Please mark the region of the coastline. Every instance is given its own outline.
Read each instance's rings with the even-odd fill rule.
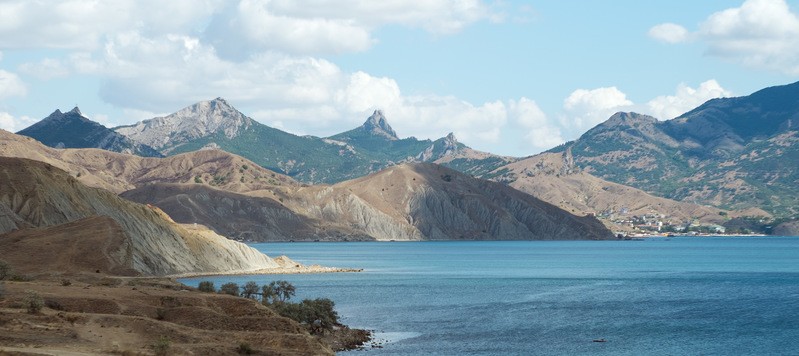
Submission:
[[[176,279],[183,278],[189,278],[209,276],[226,276],[249,275],[265,275],[288,274],[312,274],[335,273],[353,273],[362,272],[364,269],[349,268],[327,267],[316,265],[309,266],[306,266],[290,268],[283,267],[251,270],[241,270],[218,272],[193,272],[178,274],[166,275],[162,278],[172,278]]]
[[[235,270],[215,272],[190,272],[163,276],[167,278],[188,278],[208,276],[261,275],[288,274],[310,274],[333,273],[347,273],[362,272],[364,269],[333,267],[328,267],[315,264],[306,266],[295,261],[284,255],[272,258],[278,267],[252,269],[253,270]]]

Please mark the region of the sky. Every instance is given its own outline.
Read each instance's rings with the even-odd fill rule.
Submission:
[[[401,138],[437,139],[452,131],[460,142],[478,150],[518,157],[535,154],[575,138],[619,111],[635,111],[667,121],[713,98],[748,95],[760,89],[799,81],[799,0],[695,1],[627,0],[585,1],[437,0],[337,0],[162,0],[68,1],[0,0],[0,128],[16,132],[58,110],[67,111],[78,105],[85,116],[111,127],[166,115],[197,102],[222,97],[245,114],[262,123],[295,134],[325,137],[357,127],[379,108]]]

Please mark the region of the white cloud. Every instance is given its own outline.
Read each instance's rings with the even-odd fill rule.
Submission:
[[[666,120],[674,118],[697,107],[710,99],[731,96],[731,92],[721,87],[717,81],[712,79],[701,83],[698,88],[692,88],[682,83],[677,87],[675,95],[669,95],[659,96],[651,100],[646,104],[646,108],[643,112],[662,120]]]
[[[615,87],[603,87],[589,90],[583,89],[578,89],[572,92],[564,101],[564,115],[561,120],[565,131],[572,135],[581,133],[604,121],[615,112],[623,110],[634,103],[626,98],[626,94],[622,92]]]
[[[509,103],[509,116],[514,119],[522,127],[528,131],[524,137],[527,143],[538,150],[546,150],[564,142],[560,130],[555,123],[547,117],[534,100],[523,97],[517,101],[511,100]]]
[[[57,2],[16,0],[0,2],[0,48],[53,48],[89,50],[100,48],[106,35],[134,29],[147,33],[166,33],[189,32],[201,24],[213,11],[219,1],[172,0],[167,2],[156,0],[127,0],[109,1],[75,0]]]
[[[0,99],[15,96],[24,96],[27,92],[27,87],[25,83],[16,74],[0,69]]]
[[[33,124],[38,121],[38,120],[25,116],[15,118],[15,117],[10,114],[6,112],[0,112],[0,129],[6,130],[10,132],[16,132],[21,130]]]
[[[695,38],[706,44],[708,54],[737,62],[750,67],[777,71],[791,75],[799,75],[799,19],[784,0],[747,0],[739,7],[726,9],[712,14],[700,24],[697,31],[680,36],[679,25],[665,24],[653,27],[650,31],[650,35],[657,39],[676,44],[678,39]]]
[[[668,43],[677,43],[682,42],[686,40],[688,36],[688,30],[682,26],[672,23],[664,23],[655,26],[650,29],[648,33],[649,36],[657,40]]]
[[[44,1],[11,0],[0,2],[0,48],[49,48],[77,50],[94,50],[101,49],[107,37],[130,31],[140,32],[144,37],[157,37],[169,33],[191,35],[203,33],[202,39],[216,48],[223,58],[243,60],[249,56],[264,51],[277,51],[296,54],[316,54],[364,51],[377,41],[371,35],[376,28],[393,24],[414,28],[421,28],[433,34],[452,34],[477,21],[496,18],[491,8],[480,0],[372,1],[346,0],[342,1],[322,0],[293,1],[281,0],[242,0],[235,2],[216,0],[120,0],[116,1],[70,0],[55,3]]]
[[[575,90],[571,95],[564,100],[564,106],[559,125],[565,139],[572,139],[606,120],[615,113],[621,111],[631,111],[652,116],[661,120],[671,119],[695,108],[710,99],[731,96],[731,92],[725,89],[715,80],[711,79],[701,83],[696,89],[684,84],[678,85],[673,95],[664,95],[656,97],[643,104],[637,104],[626,98],[626,94],[615,87],[607,87],[588,90],[584,89]]]
[[[19,68],[20,72],[30,75],[42,80],[46,80],[56,78],[62,78],[68,76],[70,72],[69,68],[60,60],[50,58],[46,58],[36,63],[31,62],[22,64]]]

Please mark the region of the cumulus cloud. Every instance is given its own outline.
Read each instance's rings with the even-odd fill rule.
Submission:
[[[777,71],[792,75],[799,75],[799,19],[784,0],[747,0],[739,7],[731,8],[711,14],[699,27],[695,32],[680,35],[679,25],[663,24],[653,27],[650,31],[650,36],[659,40],[674,43],[684,40],[687,36],[698,39],[706,45],[708,54],[741,63],[750,67]]]
[[[30,75],[42,80],[46,80],[56,78],[62,78],[68,76],[70,73],[69,67],[60,60],[51,58],[46,58],[38,62],[31,62],[20,65],[19,71],[25,74]]]
[[[173,33],[188,32],[203,22],[205,18],[213,13],[218,1],[176,0],[172,1],[146,0],[95,1],[87,0],[74,0],[58,2],[13,0],[0,2],[0,47],[16,49],[25,48],[50,48],[90,50],[101,47],[106,34],[132,30],[137,30],[147,33]]]
[[[628,99],[625,93],[615,87],[607,87],[588,90],[584,89],[575,90],[570,96],[565,99],[560,121],[560,127],[566,139],[573,139],[589,129],[605,121],[616,112],[623,111],[631,111],[649,115],[661,120],[671,119],[693,109],[711,99],[732,96],[731,92],[725,89],[715,80],[711,79],[701,83],[695,89],[683,83],[678,85],[673,95],[663,95],[654,98],[645,103],[635,103]]]
[[[692,88],[682,83],[677,87],[675,95],[669,95],[659,96],[649,101],[646,105],[644,113],[648,114],[662,120],[672,119],[682,114],[695,108],[705,102],[711,99],[732,96],[731,92],[725,89],[715,80],[712,79],[701,83],[697,88]]]
[[[27,87],[25,83],[21,80],[17,74],[0,69],[0,99],[15,96],[24,96],[27,92]]]
[[[537,150],[545,150],[561,144],[565,141],[562,137],[560,129],[540,108],[534,100],[523,97],[517,101],[512,99],[509,103],[509,116],[514,119],[517,123],[527,131],[524,137],[527,143]]]
[[[129,31],[137,31],[148,37],[169,33],[194,35],[203,32],[203,40],[216,47],[223,58],[243,60],[252,54],[267,50],[281,51],[286,53],[311,54],[339,53],[365,50],[377,41],[370,34],[381,26],[393,24],[424,29],[435,34],[452,34],[477,21],[496,18],[490,7],[478,0],[432,0],[423,2],[404,0],[363,2],[358,0],[331,1],[327,0],[290,1],[282,0],[242,0],[235,2],[216,0],[123,0],[113,1],[71,0],[54,3],[39,1],[12,0],[0,2],[0,48],[52,48],[76,50],[95,50],[103,47],[106,37]]]
[[[688,36],[688,30],[682,26],[672,23],[664,23],[655,26],[650,29],[648,33],[649,36],[657,40],[668,43],[677,43],[682,42],[686,40]]]
[[[6,112],[0,112],[0,128],[10,132],[16,132],[21,130],[33,124],[38,121],[38,120],[25,116],[20,117],[16,117]]]
[[[564,115],[561,120],[565,130],[572,134],[577,133],[581,133],[604,121],[615,112],[623,110],[627,107],[633,105],[633,102],[627,99],[626,94],[615,87],[603,87],[589,90],[585,89],[578,89],[572,92],[564,101]]]

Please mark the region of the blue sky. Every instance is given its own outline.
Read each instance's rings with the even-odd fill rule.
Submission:
[[[618,111],[635,111],[668,120],[714,97],[747,95],[764,87],[795,82],[799,76],[799,1],[772,0],[675,2],[671,1],[522,1],[434,0],[426,1],[288,0],[194,1],[121,0],[112,2],[0,0],[0,128],[17,132],[57,109],[68,110],[78,104],[85,115],[108,126],[128,124],[179,110],[198,101],[222,96],[244,113],[265,124],[298,134],[331,135],[359,126],[374,109],[382,109],[399,136],[435,139],[454,131],[459,140],[476,149],[514,156],[528,156],[572,139]]]

